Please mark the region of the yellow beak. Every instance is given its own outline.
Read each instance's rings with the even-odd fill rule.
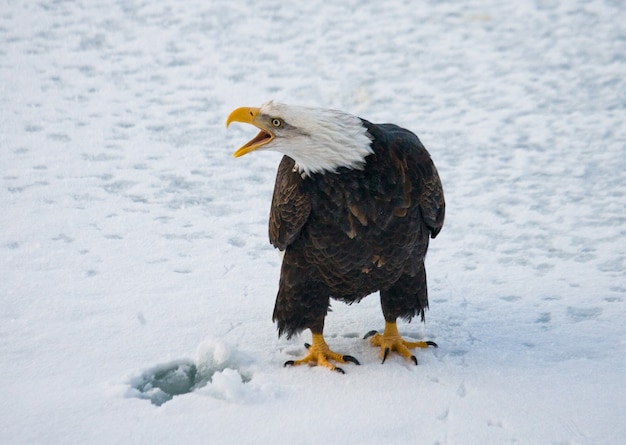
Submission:
[[[233,157],[239,157],[257,149],[273,140],[275,136],[272,132],[259,122],[258,117],[260,113],[260,108],[244,107],[240,107],[231,112],[227,119],[226,124],[227,128],[232,122],[239,122],[253,125],[260,129],[258,135],[233,153]]]

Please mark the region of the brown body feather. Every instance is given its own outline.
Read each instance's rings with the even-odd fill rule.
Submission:
[[[285,252],[273,318],[278,324],[279,334],[293,335],[307,328],[321,334],[331,297],[351,304],[379,290],[385,320],[394,322],[398,317],[410,319],[419,314],[423,320],[428,303],[424,261],[430,237],[435,237],[442,228],[445,210],[443,190],[437,171],[427,151],[414,133],[391,124],[375,125],[362,120],[372,139],[373,153],[366,158],[363,170],[340,168],[335,172],[317,173],[303,178],[290,157],[283,157],[277,173],[269,224],[270,243]]]

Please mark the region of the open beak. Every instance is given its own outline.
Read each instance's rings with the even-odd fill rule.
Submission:
[[[254,138],[238,149],[233,154],[234,157],[239,157],[244,155],[259,148],[273,140],[275,136],[272,132],[259,122],[258,117],[260,112],[259,108],[241,107],[231,112],[227,119],[226,124],[227,128],[232,122],[240,122],[253,125],[260,129],[260,132]]]

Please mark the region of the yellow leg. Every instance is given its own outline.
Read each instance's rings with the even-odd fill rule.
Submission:
[[[328,361],[331,360],[341,363],[345,363],[350,362],[359,365],[360,363],[353,357],[349,355],[341,355],[331,350],[326,343],[322,334],[314,334],[312,336],[312,345],[306,345],[308,349],[308,354],[303,358],[299,360],[292,360],[285,362],[284,366],[296,366],[306,364],[314,364],[326,367],[333,371],[337,371],[341,373],[346,373],[341,369]]]
[[[409,349],[417,348],[427,348],[431,346],[437,347],[436,343],[429,341],[410,342],[403,339],[399,333],[395,322],[386,322],[384,332],[383,334],[376,333],[375,331],[369,333],[366,338],[372,335],[369,342],[374,346],[380,347],[381,351],[382,363],[384,363],[390,352],[394,351],[406,358],[412,360],[417,366],[417,358],[411,353]]]

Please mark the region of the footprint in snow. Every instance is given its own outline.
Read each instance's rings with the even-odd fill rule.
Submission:
[[[570,319],[574,322],[580,322],[594,319],[598,317],[602,314],[603,310],[598,307],[567,307],[567,314]]]

